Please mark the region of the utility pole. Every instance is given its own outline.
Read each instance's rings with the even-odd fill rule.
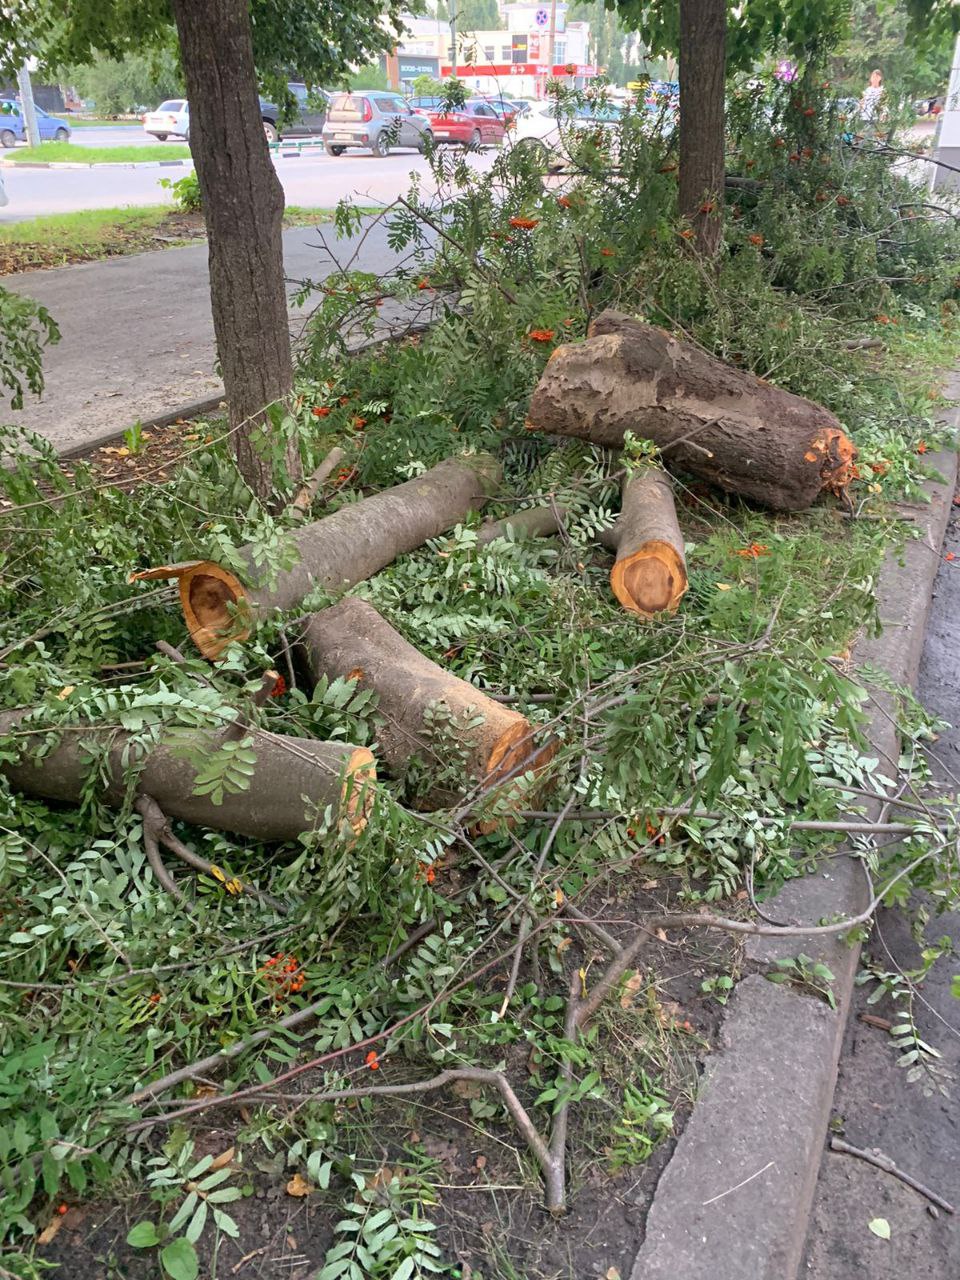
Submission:
[[[943,110],[937,120],[932,149],[933,163],[930,168],[928,187],[930,191],[941,189],[958,189],[957,175],[948,169],[942,169],[937,163],[941,158],[945,164],[956,165],[960,152],[960,35],[958,35],[955,45],[947,92]]]
[[[458,72],[457,55],[457,19],[458,15],[457,4],[458,0],[449,0],[449,5],[451,41],[451,64],[452,76],[456,77]]]
[[[548,78],[552,78],[554,74],[553,70],[555,59],[555,40],[556,32],[557,0],[551,0],[548,42]]]
[[[25,65],[18,70],[18,80],[21,103],[21,110],[25,126],[28,144],[32,147],[37,147],[41,144],[29,68]]]

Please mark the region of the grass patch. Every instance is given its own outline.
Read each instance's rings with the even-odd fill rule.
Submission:
[[[14,163],[37,162],[76,162],[90,164],[113,163],[134,163],[164,160],[190,159],[189,147],[185,145],[167,146],[160,150],[155,146],[146,144],[114,147],[83,147],[70,143],[46,142],[35,148],[29,147],[15,150],[7,157]]]
[[[58,114],[57,118],[62,120],[73,129],[98,128],[117,126],[134,128],[141,126],[141,121],[137,119],[112,119],[108,118],[96,119],[79,119],[68,115]]]
[[[187,243],[204,235],[203,215],[182,213],[162,205],[82,211],[44,217],[0,226],[0,276],[27,271],[144,252]],[[284,222],[289,227],[327,223],[335,216],[332,209],[292,206],[285,211]]]

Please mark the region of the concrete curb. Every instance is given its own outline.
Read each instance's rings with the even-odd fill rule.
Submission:
[[[72,162],[51,162],[31,161],[19,162],[0,159],[0,167],[16,170],[54,169],[59,170],[116,169],[141,169],[179,167],[193,167],[193,160],[165,160],[142,162],[95,162],[85,163],[76,161]]]
[[[170,426],[182,419],[186,421],[203,417],[220,409],[224,394],[222,390],[220,394],[185,403],[179,407],[140,421],[141,427],[146,430]],[[125,432],[133,423],[128,423],[122,428],[111,427],[79,445],[58,452],[58,457],[64,460],[80,459],[107,445],[123,442]]]
[[[751,938],[746,949],[750,959],[766,962],[803,953],[825,960],[835,975],[836,1012],[821,1001],[753,974],[740,982],[730,1002],[721,1035],[721,1048],[707,1062],[694,1111],[658,1184],[630,1280],[795,1280],[801,1263],[836,1082],[837,1068],[859,954],[836,937],[803,939]],[[957,453],[950,451],[931,456],[930,463],[945,478],[925,484],[931,505],[911,511],[919,537],[911,540],[901,556],[887,555],[876,586],[884,634],[856,644],[856,666],[881,669],[898,685],[916,684],[933,584],[957,478]],[[854,914],[866,905],[866,884],[855,860],[834,858],[811,874],[788,883],[771,905],[775,918],[794,923],[814,923],[832,914]],[[881,761],[897,762],[898,746],[890,695],[873,690],[867,735]],[[874,817],[880,804],[864,807]],[[960,411],[951,416],[960,425]]]

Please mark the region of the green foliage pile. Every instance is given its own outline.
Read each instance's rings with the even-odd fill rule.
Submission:
[[[458,528],[357,587],[416,646],[481,688],[504,696],[561,739],[550,792],[529,805],[607,811],[609,820],[499,822],[496,797],[476,797],[471,815],[492,829],[466,841],[456,815],[415,810],[426,762],[384,785],[367,829],[348,845],[322,826],[279,851],[198,829],[181,833],[211,861],[287,903],[287,914],[198,876],[192,916],[159,888],[144,855],[140,816],[101,808],[95,752],[83,805],[66,811],[2,790],[0,829],[0,1229],[15,1243],[32,1235],[50,1200],[170,1165],[125,1128],[146,1109],[124,1100],[133,1088],[265,1028],[273,1033],[226,1064],[227,1088],[267,1079],[299,1058],[320,1058],[312,1087],[335,1086],[362,1066],[368,1037],[406,1079],[536,1046],[529,1104],[545,1128],[558,1098],[573,1096],[607,1127],[619,1165],[642,1160],[669,1125],[669,1095],[656,1083],[627,1095],[592,1069],[596,1030],[576,1049],[562,1038],[563,951],[572,937],[558,907],[597,890],[629,897],[638,874],[675,876],[685,899],[715,901],[735,894],[749,868],[767,888],[794,874],[830,837],[788,831],[793,818],[832,819],[883,778],[860,736],[866,692],[845,666],[852,637],[876,626],[874,582],[885,547],[903,528],[884,516],[885,501],[919,489],[924,451],[937,443],[930,372],[956,341],[958,231],[882,157],[851,144],[822,96],[793,88],[734,100],[730,170],[743,179],[725,216],[725,249],[715,275],[692,255],[677,215],[675,142],[632,117],[601,137],[570,134],[574,176],[545,186],[536,150],[507,149],[486,175],[448,152],[431,157],[441,194],[429,205],[418,191],[388,215],[390,241],[415,259],[387,281],[351,273],[329,280],[304,353],[297,406],[274,422],[278,457],[293,435],[309,472],[336,442],[348,455],[328,508],[407,477],[467,446],[496,450],[506,471],[489,515],[552,499],[572,512],[567,535],[553,542],[478,545],[474,526]],[[294,688],[255,711],[249,696],[296,635],[294,618],[273,619],[214,671],[197,658],[179,666],[153,653],[155,641],[184,642],[173,590],[126,580],[131,568],[201,557],[231,563],[233,546],[254,541],[268,564],[289,560],[287,517],[266,515],[243,486],[216,427],[169,480],[155,477],[129,494],[101,484],[82,463],[68,477],[43,441],[0,440],[13,465],[0,476],[0,707],[33,706],[53,738],[96,716],[147,746],[163,728],[219,727],[237,706],[271,731],[375,742],[377,702],[344,682]],[[852,502],[878,519],[846,522],[829,503],[799,517],[771,516],[680,480],[677,484],[692,586],[676,617],[641,626],[614,605],[595,533],[616,518],[619,464],[585,444],[556,446],[523,430],[525,404],[552,346],[583,335],[590,315],[611,304],[683,333],[730,361],[831,406],[860,447],[863,477]],[[240,1139],[285,1144],[291,1164],[344,1189],[356,1219],[327,1261],[333,1277],[354,1233],[411,1275],[436,1269],[427,1229],[415,1214],[380,1217],[357,1159],[354,1123],[328,1104],[308,1108],[293,1129],[258,1111]],[[385,296],[411,307],[426,296],[447,303],[440,322],[413,341],[344,358],[329,347],[345,322],[371,329]],[[542,979],[521,985],[510,1011],[478,968],[511,949],[526,906],[541,924]],[[205,785],[246,786],[228,750],[203,759]],[[945,869],[932,857],[900,884],[945,889]],[[439,927],[389,968],[381,961],[428,917]],[[295,956],[303,990],[278,985],[267,960]],[[281,1015],[314,1003],[319,1021],[306,1030],[280,1027]],[[890,351],[851,355],[844,341],[881,333]],[[904,846],[873,854],[877,883],[904,857]],[[500,1109],[483,1097],[471,1104],[479,1124],[499,1118]],[[137,1240],[171,1249],[168,1221]],[[716,818],[661,816],[687,802]],[[17,735],[0,738],[0,757],[16,758]],[[437,736],[455,776],[458,762],[438,723]]]

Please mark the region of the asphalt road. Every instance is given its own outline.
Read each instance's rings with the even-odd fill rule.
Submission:
[[[44,434],[61,452],[89,445],[132,424],[220,394],[223,386],[214,371],[215,347],[208,288],[207,246],[203,244],[6,277],[4,287],[32,296],[47,305],[61,328],[61,342],[45,354],[46,391],[41,402],[30,398],[22,412],[6,410],[4,419]],[[290,229],[284,233],[284,257],[291,295],[304,280],[321,281],[340,263],[357,270],[385,272],[398,261],[387,243],[384,221],[371,219],[363,235],[352,241],[337,241],[331,227]],[[381,312],[380,332],[389,332],[392,323],[411,318],[387,307]],[[302,309],[291,306],[291,327],[296,337],[312,304],[309,298]]]
[[[960,1208],[960,1002],[950,994],[951,979],[960,966],[947,956],[936,965],[923,985],[914,1011],[921,1037],[943,1055],[938,1064],[945,1074],[910,1084],[885,1031],[865,1024],[859,1018],[865,1012],[898,1021],[896,1007],[887,998],[869,1007],[865,1003],[872,986],[858,988],[846,1033],[834,1101],[834,1122],[841,1125],[845,1141],[864,1149],[877,1148],[908,1173]],[[892,1176],[848,1155],[824,1152],[802,1274],[812,1280],[956,1280],[960,1275],[960,1222],[956,1216],[930,1214],[925,1199]],[[931,747],[933,773],[948,793],[956,794],[960,785],[960,649],[955,622],[960,613],[960,508],[956,508],[942,549],[959,557],[940,561],[919,681],[919,697],[924,706],[950,724]],[[903,914],[884,910],[863,953],[885,971],[915,968],[920,956]],[[930,917],[925,937],[932,942],[945,934],[960,942],[960,911]],[[891,1239],[880,1239],[867,1228],[874,1217],[888,1220]]]
[[[78,210],[172,203],[170,193],[159,186],[160,178],[175,178],[187,170],[178,168],[21,169],[13,165],[3,169],[3,179],[10,203],[0,210],[0,223],[17,221],[32,217]],[[427,161],[415,151],[397,151],[382,159],[357,152],[334,158],[323,153],[291,158],[280,158],[275,161],[288,205],[333,208],[342,198],[373,206],[388,202],[409,190],[411,173],[418,173],[426,191],[431,189],[432,177]],[[493,165],[494,153],[489,151],[471,156],[470,163],[482,171]],[[158,160],[163,158],[165,144],[155,143]]]

